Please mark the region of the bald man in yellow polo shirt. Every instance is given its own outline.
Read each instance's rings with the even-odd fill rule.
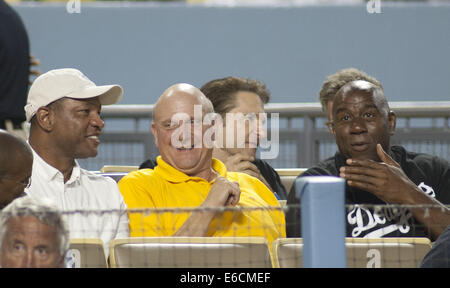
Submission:
[[[258,179],[243,173],[227,171],[225,165],[218,160],[212,158],[212,147],[205,143],[205,134],[211,125],[203,121],[206,114],[213,112],[213,106],[200,90],[189,84],[172,85],[164,92],[155,104],[151,129],[160,152],[155,169],[144,169],[129,173],[119,183],[120,190],[129,209],[140,208],[169,208],[168,211],[157,211],[152,210],[148,213],[129,213],[130,223],[130,235],[135,237],[154,236],[255,236],[266,237],[270,242],[279,237],[286,237],[284,215],[274,194]],[[199,208],[205,208],[192,211],[183,211],[175,213],[170,208]],[[218,209],[227,207],[237,207],[241,209]],[[198,121],[199,106],[202,115]],[[186,127],[192,131],[183,133]]]

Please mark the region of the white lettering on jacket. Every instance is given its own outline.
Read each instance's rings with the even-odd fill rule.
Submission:
[[[357,226],[352,229],[351,236],[354,237],[360,237],[361,235],[365,238],[378,238],[398,230],[404,234],[408,233],[410,229],[409,221],[413,216],[410,210],[406,208],[376,207],[373,211],[363,206],[355,205],[351,211],[347,215],[347,220],[350,225]],[[434,198],[435,194],[433,188],[421,182],[418,186],[424,193]],[[396,223],[377,228],[377,226],[383,225],[390,222],[394,222]],[[370,230],[370,232],[364,235],[363,233]]]

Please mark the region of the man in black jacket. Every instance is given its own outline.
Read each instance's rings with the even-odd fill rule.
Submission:
[[[432,248],[425,256],[421,263],[420,268],[450,268],[450,225],[445,230],[433,244]]]
[[[390,137],[394,134],[396,119],[395,113],[390,110],[382,88],[367,81],[360,80],[347,83],[337,93],[334,100],[331,130],[335,137],[339,151],[332,157],[307,170],[299,177],[326,175],[338,176],[346,179],[346,204],[356,204],[348,209],[346,217],[348,237],[365,237],[376,238],[385,236],[396,237],[406,236],[411,237],[429,237],[435,240],[450,223],[450,210],[441,203],[450,204],[450,166],[447,161],[430,155],[409,152],[400,146],[390,146]],[[292,208],[287,212],[287,237],[297,237],[301,236],[300,219],[300,210]],[[288,204],[298,204],[300,199],[296,198],[295,184],[289,195]],[[379,204],[391,204],[400,205],[395,208],[386,206],[373,206]]]
[[[256,157],[256,152],[262,138],[266,138],[266,131],[262,124],[264,119],[260,119],[261,115],[265,115],[264,107],[270,100],[270,92],[264,83],[257,80],[230,76],[224,78],[211,80],[202,86],[201,90],[212,103],[214,107],[214,111],[222,116],[224,123],[223,143],[219,143],[220,147],[214,148],[213,153],[213,157],[218,159],[224,163],[229,171],[243,172],[257,178],[262,182],[276,195],[278,199],[287,200],[287,194],[279,176],[275,169],[266,161]],[[232,145],[229,145],[229,138],[233,139]],[[236,122],[227,120],[235,118]],[[241,132],[243,137],[237,135]]]
[[[26,135],[24,126],[25,116],[25,112],[23,108],[26,103],[29,83],[30,63],[29,39],[24,25],[18,13],[14,10],[4,1],[0,0],[0,129],[4,129],[25,139]]]

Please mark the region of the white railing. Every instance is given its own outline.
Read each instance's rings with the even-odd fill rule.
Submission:
[[[324,114],[319,103],[271,103],[264,106],[267,114],[278,113],[280,120],[280,153],[278,158],[268,161],[277,168],[308,167],[327,157],[332,156],[336,150],[333,137],[326,128]],[[96,170],[105,165],[111,164],[124,165],[138,165],[148,158],[154,158],[158,153],[149,130],[150,121],[153,110],[153,105],[112,105],[102,107],[102,115],[106,123],[106,128],[102,136],[102,144],[97,158],[81,160],[80,163],[90,169]],[[397,130],[391,142],[406,145],[409,150],[437,155],[450,160],[450,131],[449,127],[450,109],[450,101],[423,101],[419,102],[389,102],[390,106],[397,116]],[[117,122],[132,121],[132,127],[120,128]]]

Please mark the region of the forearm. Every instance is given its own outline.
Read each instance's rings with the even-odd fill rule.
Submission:
[[[201,237],[206,236],[210,222],[211,222],[216,212],[212,211],[202,210],[201,209],[193,212],[186,221],[174,235],[175,236]]]
[[[222,176],[218,176],[210,190],[207,197],[199,209],[195,209],[185,222],[173,236],[197,236],[201,237],[206,236],[210,224],[214,217],[218,212],[218,208],[229,206],[229,205],[234,206],[239,202],[240,194],[240,190],[237,182],[231,182]]]
[[[416,208],[412,208],[411,211],[416,220],[422,223],[425,227],[429,233],[432,240],[435,240],[445,229],[450,223],[450,210],[444,205],[435,199],[427,195],[421,191],[418,191],[411,196],[408,204],[415,206],[416,205],[423,205],[423,207]]]

